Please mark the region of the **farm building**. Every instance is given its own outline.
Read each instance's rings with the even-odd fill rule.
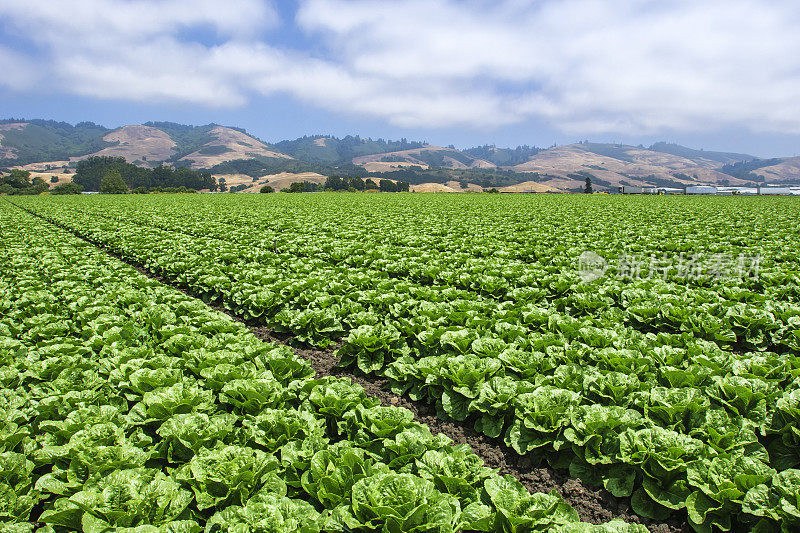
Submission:
[[[653,187],[622,186],[618,187],[618,193],[623,194],[658,194],[658,190]]]
[[[690,195],[717,195],[717,188],[714,186],[708,186],[702,185],[700,186],[689,186],[685,187],[685,194]]]
[[[718,194],[743,195],[757,195],[759,190],[755,187],[718,187],[717,195]]]
[[[791,195],[792,191],[787,187],[758,187],[758,195]]]

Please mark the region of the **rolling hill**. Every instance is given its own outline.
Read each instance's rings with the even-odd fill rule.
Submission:
[[[292,156],[276,151],[264,143],[238,130],[220,126],[216,126],[209,131],[210,139],[196,150],[178,159],[179,162],[187,163],[193,168],[197,169],[210,168],[229,161],[249,159],[257,157],[284,159],[293,159]]]
[[[443,148],[431,145],[424,145],[417,148],[399,151],[361,156],[352,159],[353,164],[360,165],[372,172],[384,172],[390,169],[394,169],[412,165],[428,168],[439,167],[460,169],[473,168],[494,168],[498,166],[485,160],[475,158],[461,151],[451,148]]]
[[[347,136],[341,139],[330,136],[306,136],[293,140],[281,141],[275,144],[275,148],[298,159],[312,163],[331,165],[338,165],[351,162],[356,157],[395,152],[421,147],[426,143],[410,142],[405,139],[398,141],[386,141],[382,139],[365,139],[358,136]]]
[[[111,145],[102,139],[111,130],[89,122],[83,122],[74,126],[68,123],[42,120],[5,119],[0,121],[0,166],[20,165],[39,162],[63,160],[99,151]]]
[[[762,177],[767,183],[784,184],[800,184],[800,157],[792,157],[779,160],[773,164],[761,167],[751,172]]]
[[[594,184],[608,188],[623,185],[640,185],[660,187],[680,187],[697,183],[729,185],[743,185],[749,182],[715,170],[704,160],[697,161],[672,154],[628,146],[575,144],[552,148],[538,153],[524,163],[509,168],[517,172],[533,173],[547,177],[541,182],[557,188],[573,188],[571,182],[584,181],[588,176]]]
[[[214,124],[191,126],[168,122],[150,122],[111,129],[89,122],[75,124],[43,120],[0,119],[0,168],[17,167],[67,176],[80,160],[94,156],[113,156],[141,166],[155,167],[161,165],[202,169],[244,184],[266,183],[273,176],[280,176],[281,182],[304,176],[325,176],[335,174],[408,181],[418,190],[463,191],[494,187],[511,192],[579,191],[588,177],[596,190],[610,190],[622,185],[674,187],[696,184],[738,185],[800,183],[800,157],[763,160],[747,154],[700,150],[661,141],[648,147],[587,142],[544,148],[525,146],[504,148],[488,145],[462,150],[403,139],[396,141],[348,136],[341,138],[319,135],[268,144],[239,128]]]
[[[709,161],[714,168],[720,164],[728,164],[740,161],[751,161],[757,159],[756,157],[746,154],[697,150],[689,148],[673,143],[659,142],[650,146],[648,150],[670,154],[699,162],[704,161]]]
[[[140,125],[129,125],[112,131],[102,138],[109,146],[91,154],[83,155],[73,159],[78,159],[93,156],[100,156],[123,157],[127,162],[143,164],[150,162],[156,163],[170,159],[177,143],[167,134],[156,128]]]

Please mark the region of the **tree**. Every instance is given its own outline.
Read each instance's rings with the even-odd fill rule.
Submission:
[[[275,191],[273,187],[269,185],[265,185],[260,188],[260,193],[274,193]]]
[[[56,195],[60,195],[79,194],[83,191],[83,187],[76,183],[71,182],[67,182],[56,186],[51,189],[50,193]]]
[[[327,177],[326,182],[325,180],[324,188],[328,190],[343,190],[347,188],[347,182],[337,175],[332,175]]]
[[[410,183],[405,181],[400,181],[396,183],[396,191],[399,192],[409,192],[410,190]]]
[[[379,180],[379,188],[381,192],[396,192],[396,188],[394,182],[384,179]]]
[[[363,191],[365,188],[365,184],[364,180],[359,177],[352,177],[348,178],[345,178],[346,182],[347,182],[348,188],[352,188],[358,191]]]
[[[17,169],[12,169],[10,174],[11,175],[5,178],[4,182],[17,189],[26,188],[31,185],[30,180],[30,172]]]
[[[121,175],[127,163],[124,158],[119,157],[101,156],[94,156],[78,162],[75,175],[73,177],[73,182],[78,184],[88,191],[99,191],[101,180],[106,173],[112,170],[117,170]]]
[[[128,192],[128,187],[125,183],[120,173],[115,168],[105,173],[101,179],[99,190],[101,194],[123,194]]]
[[[37,176],[31,182],[30,177],[30,172],[17,169],[12,169],[8,175],[0,176],[0,194],[17,195],[37,195],[48,190],[49,186],[42,178]]]
[[[593,190],[591,178],[587,176],[585,181],[585,185],[584,192],[587,194],[592,194]]]
[[[220,177],[218,181],[218,187],[220,192],[226,192],[228,189],[225,178]]]
[[[52,183],[57,183],[58,181],[58,177],[56,176],[51,176],[50,181]]]
[[[368,178],[367,178],[365,182],[365,189],[371,190],[375,190],[379,189],[379,186],[372,179]]]
[[[300,193],[305,191],[306,187],[306,186],[305,182],[292,182],[290,185],[288,192],[295,193]]]
[[[217,186],[217,180],[208,172],[201,172],[182,167],[173,169],[172,167],[159,166],[153,169],[141,167],[128,163],[122,157],[92,156],[78,163],[76,173],[72,180],[90,191],[98,191],[103,175],[112,170],[119,172],[123,180],[130,189],[144,187],[150,189],[158,187],[183,187],[195,189],[209,189],[214,190]]]

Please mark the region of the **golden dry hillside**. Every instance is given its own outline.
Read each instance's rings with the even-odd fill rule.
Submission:
[[[789,181],[796,183],[800,182],[800,157],[794,157],[785,159],[779,164],[764,167],[754,170],[753,173],[763,177],[767,183],[780,184]]]
[[[143,161],[162,161],[171,158],[176,142],[166,133],[153,127],[138,125],[128,125],[113,131],[102,138],[104,141],[118,144],[103,149],[97,152],[75,159],[83,159],[90,156],[102,156],[123,157],[127,162]]]
[[[323,175],[311,172],[297,173],[291,173],[285,172],[281,173],[254,177],[244,174],[226,174],[214,175],[215,179],[224,178],[225,182],[228,187],[236,187],[242,185],[248,186],[239,192],[258,192],[262,186],[267,185],[271,186],[275,191],[279,191],[284,188],[288,188],[293,182],[300,182],[304,181],[313,183],[322,184],[326,181],[327,177]]]
[[[459,169],[474,168],[492,168],[497,166],[484,160],[474,158],[458,150],[431,145],[426,145],[419,148],[392,152],[359,156],[352,159],[353,164],[363,166],[371,171],[379,169],[374,164],[388,165],[390,169],[400,166],[416,165],[426,168],[435,166]],[[367,167],[373,165],[371,169]]]
[[[517,172],[539,173],[542,178],[541,183],[557,188],[573,188],[580,185],[587,176],[592,177],[595,184],[607,184],[614,187],[624,184],[662,186],[671,181],[676,185],[697,183],[743,185],[745,181],[712,169],[712,161],[696,161],[669,154],[631,147],[625,147],[612,157],[595,153],[586,149],[581,145],[575,144],[548,149],[533,156],[529,161],[509,168]]]
[[[224,162],[240,159],[249,159],[257,156],[275,158],[294,159],[290,156],[273,150],[263,143],[248,135],[237,130],[221,126],[217,126],[210,130],[209,135],[213,138],[197,150],[181,158],[180,161],[191,161],[191,167],[196,169],[209,168]]]

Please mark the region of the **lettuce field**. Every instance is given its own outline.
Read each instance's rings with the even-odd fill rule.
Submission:
[[[642,197],[598,195],[323,194],[287,195],[146,195],[1,198],[0,205],[0,522],[3,531],[174,533],[333,531],[456,532],[798,531],[800,523],[800,202],[792,198],[736,197]],[[508,473],[487,466],[481,451],[434,431],[402,403],[427,409],[452,427],[461,428],[532,470],[546,467],[617,502],[602,521],[578,512],[562,491],[538,492]],[[392,400],[378,399],[358,383],[381,383]],[[339,362],[334,373],[315,364],[326,356]]]

